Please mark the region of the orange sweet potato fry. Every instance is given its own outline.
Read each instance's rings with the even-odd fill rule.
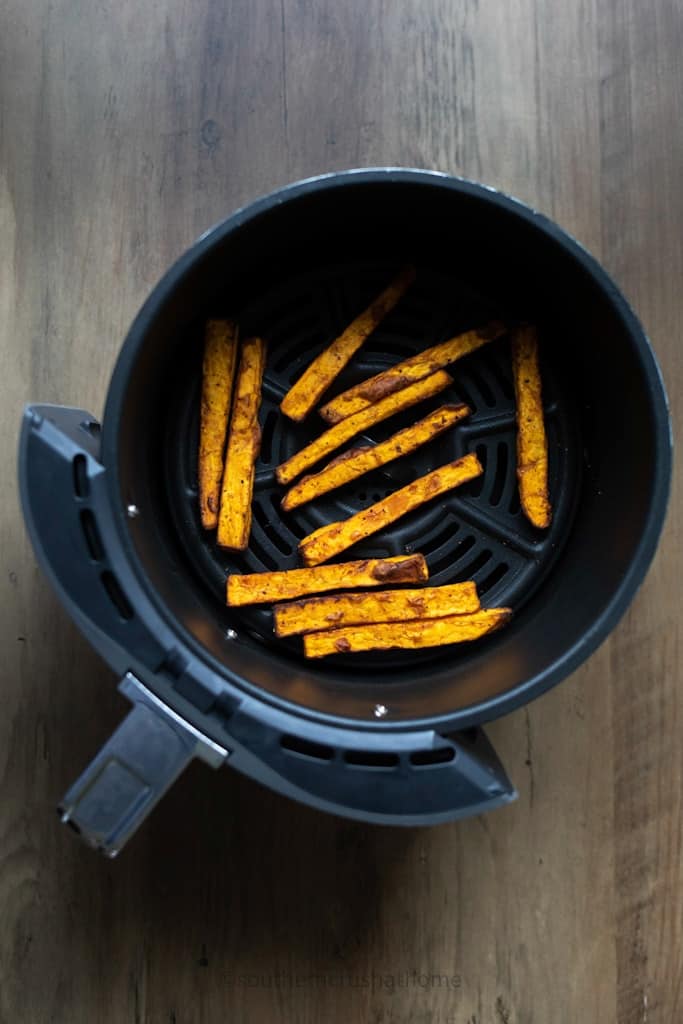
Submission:
[[[242,606],[283,601],[313,593],[362,587],[374,587],[391,584],[420,582],[428,579],[428,571],[425,559],[420,553],[407,556],[397,556],[385,559],[358,560],[321,567],[229,576],[227,582],[227,604],[231,606]]]
[[[548,451],[543,412],[541,380],[538,359],[538,348],[536,332],[532,326],[524,326],[515,330],[512,340],[512,361],[517,410],[517,474],[521,506],[528,520],[538,528],[547,528],[551,521],[552,513],[548,490]]]
[[[329,423],[334,424],[378,401],[387,395],[392,394],[450,364],[503,334],[505,330],[504,324],[495,321],[479,329],[468,331],[430,348],[354,386],[333,399],[320,409],[320,415]]]
[[[280,637],[320,631],[355,625],[428,619],[477,611],[480,605],[474,580],[438,587],[343,594],[315,597],[276,606],[273,610],[276,635]]]
[[[325,525],[304,538],[298,546],[305,565],[314,566],[321,564],[365,538],[372,535],[414,509],[481,474],[483,470],[475,454],[470,453],[460,459],[442,466],[423,476],[378,502],[360,511],[346,520]]]
[[[285,396],[280,407],[282,412],[294,421],[302,421],[308,414],[371,333],[398,302],[415,278],[415,268],[405,267],[388,286],[310,365]]]
[[[265,344],[261,338],[248,338],[242,343],[240,363],[235,389],[234,403],[227,446],[220,504],[217,539],[219,545],[236,550],[245,550],[248,544],[251,527],[252,511],[251,507],[253,492],[255,464],[259,452],[261,435],[258,420],[261,398],[262,379],[265,365]]]
[[[287,492],[281,503],[284,510],[289,511],[316,498],[400,457],[411,453],[437,436],[469,414],[469,408],[463,404],[455,406],[443,406],[415,424],[398,432],[388,439],[372,447],[360,447],[349,451],[336,458],[316,474],[305,476]]]
[[[439,393],[452,382],[451,377],[442,370],[402,390],[399,394],[391,395],[330,428],[308,445],[279,466],[275,472],[279,483],[288,484],[307,469],[337,449],[353,437],[395,414],[406,409],[420,401]]]
[[[223,320],[208,320],[205,330],[200,418],[200,434],[198,464],[200,513],[204,529],[214,529],[217,525],[221,484],[223,473],[223,456],[229,416],[236,359],[238,330],[235,322]]]
[[[304,654],[310,658],[318,658],[333,654],[378,650],[425,648],[474,640],[499,628],[509,620],[512,612],[507,608],[496,608],[477,611],[471,614],[454,615],[425,620],[346,627],[311,633],[304,636]]]

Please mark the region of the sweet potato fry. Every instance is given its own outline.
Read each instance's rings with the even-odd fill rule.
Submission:
[[[229,576],[227,582],[227,605],[240,606],[282,601],[313,593],[362,587],[375,587],[390,584],[422,582],[428,579],[428,570],[424,557],[420,554],[382,559],[358,560],[311,569],[301,569]]]
[[[325,525],[304,538],[299,545],[299,551],[306,566],[317,566],[361,540],[375,533],[430,500],[480,475],[483,470],[475,454],[471,453],[456,461],[446,464],[419,478],[380,501],[360,511],[346,520]]]
[[[244,550],[248,546],[252,514],[251,506],[253,493],[255,463],[259,452],[261,435],[258,420],[261,397],[262,380],[265,363],[265,344],[261,338],[248,338],[242,343],[239,369],[235,389],[234,403],[226,452],[217,535],[218,545],[236,550]]]
[[[404,410],[417,403],[440,392],[453,381],[445,371],[438,372],[403,389],[399,394],[391,395],[330,428],[308,445],[276,468],[277,479],[282,484],[288,484],[301,473],[328,455],[354,436],[397,413]]]
[[[282,412],[294,421],[302,421],[384,317],[393,309],[415,278],[415,268],[405,267],[388,286],[309,366],[284,397],[280,407]]]
[[[438,587],[343,594],[316,597],[279,605],[274,608],[275,633],[280,637],[320,631],[355,625],[422,620],[477,611],[480,605],[474,580]]]
[[[475,350],[504,333],[505,327],[501,322],[493,322],[480,329],[468,331],[430,348],[349,389],[333,399],[320,409],[320,414],[328,423],[335,424],[387,396],[401,390],[411,383],[424,378]]]
[[[417,649],[474,640],[501,627],[510,619],[511,611],[507,608],[496,608],[477,611],[471,614],[453,615],[439,618],[409,622],[372,624],[311,633],[304,636],[304,654],[310,658],[317,658],[333,654],[362,651],[399,649]]]
[[[551,522],[552,514],[548,491],[548,452],[544,422],[536,330],[531,325],[515,329],[512,340],[512,361],[517,410],[517,474],[521,505],[528,520],[537,528],[547,528]]]
[[[208,320],[205,329],[202,388],[200,414],[200,435],[198,465],[200,513],[204,529],[213,529],[217,526],[221,484],[223,473],[223,458],[231,401],[236,358],[238,330],[235,322],[223,320]]]
[[[283,509],[289,511],[353,480],[375,468],[383,466],[400,457],[414,451],[434,438],[469,414],[470,410],[465,404],[454,406],[443,406],[415,424],[398,432],[388,439],[372,447],[365,446],[350,450],[333,460],[317,474],[304,477],[287,492],[281,503]]]

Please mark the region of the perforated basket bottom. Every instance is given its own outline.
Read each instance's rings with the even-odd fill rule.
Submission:
[[[189,565],[212,596],[211,612],[247,642],[267,643],[294,657],[302,657],[300,640],[278,641],[273,635],[269,608],[226,609],[225,578],[230,574],[300,567],[297,543],[318,526],[345,518],[437,466],[474,450],[485,469],[481,477],[409,514],[392,527],[347,550],[338,560],[422,552],[428,561],[431,585],[475,579],[484,606],[507,605],[517,611],[547,576],[569,531],[580,484],[580,444],[573,407],[552,364],[552,340],[541,328],[544,401],[549,449],[549,477],[554,516],[549,531],[535,531],[520,511],[515,466],[516,431],[509,340],[503,336],[450,367],[455,383],[440,395],[390,419],[350,444],[380,441],[446,402],[466,402],[472,416],[418,451],[290,513],[283,513],[279,504],[285,489],[276,484],[274,468],[326,427],[316,412],[303,424],[294,424],[278,411],[281,398],[311,360],[385,285],[397,267],[376,264],[330,267],[292,279],[243,310],[210,309],[208,315],[236,315],[244,331],[263,334],[269,346],[260,419],[264,435],[256,473],[251,540],[248,551],[236,555],[217,547],[214,534],[201,529],[197,498],[197,458],[203,325],[193,327],[171,393],[164,435],[165,481],[173,521]],[[396,308],[371,336],[326,398],[459,331],[505,316],[505,311],[442,271],[418,267],[417,281]],[[326,658],[324,666],[417,667],[441,657],[459,658],[475,644],[421,651]]]

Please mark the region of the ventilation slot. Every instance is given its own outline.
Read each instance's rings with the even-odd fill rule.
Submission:
[[[476,537],[464,537],[461,542],[453,547],[449,544],[442,545],[437,552],[429,553],[430,557],[429,566],[432,577],[438,572],[451,571],[457,560],[465,555],[473,548],[476,543]],[[455,524],[452,531],[452,537],[457,534],[459,527]]]
[[[437,551],[444,545],[452,541],[459,529],[459,524],[453,520],[449,520],[449,525],[434,537],[426,542],[423,542],[420,549],[423,554],[427,555]]]
[[[262,383],[262,400],[275,403],[278,406],[289,388],[269,376],[264,376]]]
[[[115,576],[107,570],[101,573],[101,582],[110,600],[118,612],[122,620],[127,621],[133,618],[133,611]]]
[[[514,397],[514,390],[509,370],[503,366],[498,358],[494,358],[484,356],[490,374],[494,379],[504,397],[510,400]]]
[[[261,528],[266,536],[284,556],[292,554],[293,548],[272,523],[267,509],[262,506],[259,502],[255,502],[253,507],[254,515]]]
[[[283,735],[280,741],[281,748],[290,753],[313,760],[322,761],[331,761],[333,754],[333,750],[328,746],[312,742],[290,735]]]
[[[508,468],[508,447],[505,442],[500,441],[497,446],[497,456],[494,479],[490,494],[490,504],[494,506],[498,506],[501,500],[507,478]]]
[[[74,493],[78,498],[83,499],[87,497],[90,489],[87,471],[87,462],[86,457],[82,454],[77,454],[73,460],[73,481]]]
[[[273,571],[280,568],[278,561],[273,557],[272,553],[263,546],[255,535],[253,528],[250,536],[249,547],[250,551],[258,563],[266,569]]]
[[[483,375],[475,374],[470,371],[471,373],[472,380],[479,392],[485,404],[490,408],[494,407],[496,403],[496,399],[487,380]]]
[[[458,378],[454,386],[457,394],[461,402],[467,405],[470,409],[472,413],[476,413],[477,409],[476,403],[468,389],[466,388],[462,379]]]
[[[455,756],[455,752],[454,748],[450,746],[427,750],[417,751],[410,755],[410,763],[416,767],[429,767],[450,762],[454,760]]]
[[[463,557],[473,548],[476,543],[476,537],[469,535],[461,540],[452,551],[446,551],[435,563],[435,568],[439,569],[452,566],[458,560]]]
[[[98,563],[104,559],[104,549],[93,513],[88,509],[82,509],[80,513],[80,522],[86,544],[91,560]]]
[[[279,416],[275,410],[271,410],[268,414],[265,421],[262,432],[260,456],[261,462],[265,465],[270,465],[272,458],[273,437],[276,424]]]
[[[489,550],[483,550],[463,571],[466,579],[471,579],[475,577],[476,573],[480,571],[492,558],[492,552]]]
[[[478,585],[478,589],[480,596],[488,592],[498,583],[502,580],[509,570],[509,566],[505,563],[501,563],[486,576]]]
[[[515,484],[512,489],[508,508],[511,515],[515,515],[519,514],[521,506],[520,505],[519,490],[517,485]]]
[[[357,767],[381,768],[388,769],[396,767],[399,762],[398,754],[387,752],[361,751],[347,751],[344,756],[346,764]]]
[[[271,492],[270,497],[270,501],[275,513],[276,517],[286,524],[288,528],[297,540],[301,540],[308,532],[297,518],[296,513],[290,514],[284,511],[281,507],[281,495],[276,492]]]

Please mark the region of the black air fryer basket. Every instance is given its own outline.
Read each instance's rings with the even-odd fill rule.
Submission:
[[[666,396],[651,348],[630,308],[606,274],[580,246],[541,215],[490,189],[429,172],[390,169],[350,172],[304,181],[256,202],[204,235],[161,280],[130,329],[112,378],[102,427],[82,409],[32,405],[26,410],[19,456],[24,512],[36,552],[75,621],[117,673],[134,708],[63,801],[62,816],[92,844],[113,856],[192,757],[232,766],[288,796],[348,817],[388,824],[428,824],[477,813],[513,800],[515,792],[480,725],[536,697],[580,665],[616,624],[646,572],[661,530],[669,487],[670,441]],[[417,265],[417,280],[335,383],[336,392],[458,332],[497,319],[539,326],[553,522],[548,531],[536,531],[520,512],[515,463],[515,413],[508,338],[501,337],[455,364],[450,390],[373,430],[367,440],[375,443],[446,401],[466,401],[473,415],[430,445],[291,513],[283,513],[273,470],[324,426],[315,415],[296,425],[277,412],[282,397],[315,355],[341,331],[405,262]],[[306,663],[298,640],[276,640],[269,609],[225,606],[226,574],[296,567],[298,541],[324,523],[345,518],[425,472],[472,450],[485,468],[482,476],[351,549],[344,559],[424,553],[434,586],[474,578],[486,606],[512,606],[514,618],[502,631],[474,643],[411,652],[342,656]],[[250,547],[244,554],[226,552],[200,527],[197,498],[197,448],[203,324],[208,317],[230,316],[269,341]]]

